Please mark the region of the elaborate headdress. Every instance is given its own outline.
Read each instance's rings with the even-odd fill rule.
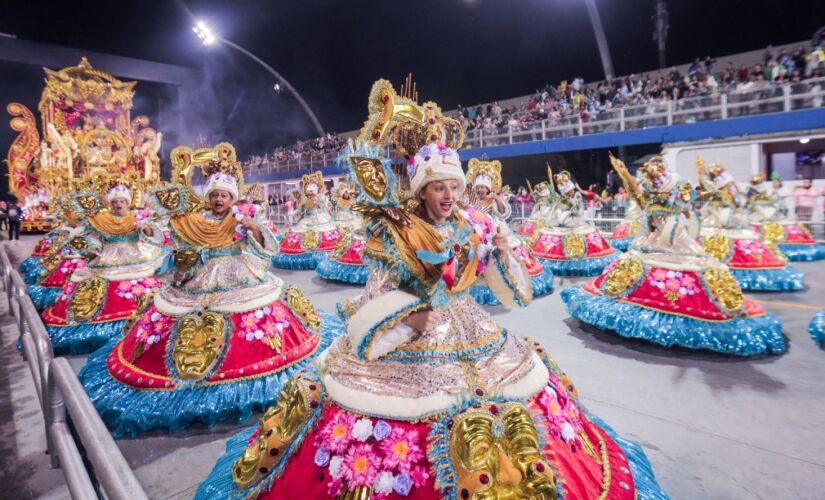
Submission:
[[[233,197],[233,202],[243,198],[256,198],[251,201],[259,202],[259,192],[257,185],[245,186],[243,176],[243,170],[237,159],[236,151],[230,143],[223,142],[212,148],[202,148],[194,150],[186,146],[177,146],[171,153],[173,168],[172,181],[187,188],[188,196],[196,200],[203,201],[192,188],[192,175],[195,168],[199,169],[202,177],[207,180],[203,196],[208,197],[209,193],[218,189],[228,191]]]
[[[706,165],[703,158],[697,157],[695,161],[697,169],[697,175],[700,182],[707,191],[720,191],[727,186],[735,182],[733,176],[726,171],[724,165],[720,163],[714,163]]]
[[[302,180],[303,188],[303,192],[305,195],[310,194],[322,194],[326,192],[326,186],[323,180],[323,175],[319,170],[310,174],[303,175]]]
[[[559,193],[565,194],[575,189],[576,186],[572,180],[572,176],[569,172],[565,170],[560,172],[554,176],[554,180],[557,187]]]
[[[131,171],[126,173],[115,173],[111,174],[99,173],[93,177],[93,188],[98,194],[101,200],[105,200],[109,202],[116,198],[121,198],[126,199],[132,209],[142,205],[142,185],[140,172],[135,171]]]
[[[502,188],[502,179],[501,174],[502,166],[501,162],[497,160],[491,161],[473,158],[468,161],[468,170],[466,176],[467,180],[474,186],[484,186],[494,193],[499,193]]]
[[[397,151],[408,159],[408,173],[413,194],[417,195],[421,188],[430,182],[441,180],[454,179],[458,181],[462,193],[466,183],[457,150],[463,144],[464,134],[463,128],[458,121],[444,116],[437,104],[429,101],[420,106],[409,96],[399,96],[392,87],[390,82],[382,79],[374,83],[369,98],[369,116],[359,135],[358,141],[368,141],[373,144],[386,143],[391,140]]]
[[[750,180],[750,184],[753,186],[758,186],[766,182],[767,180],[765,174],[761,173],[756,173],[751,176]]]

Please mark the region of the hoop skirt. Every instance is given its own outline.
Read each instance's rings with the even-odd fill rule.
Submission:
[[[510,246],[515,256],[525,267],[530,278],[532,291],[534,297],[540,297],[552,293],[553,289],[554,276],[552,270],[546,268],[536,259],[531,256],[522,242],[517,237],[511,236],[509,239]],[[500,305],[501,303],[490,289],[490,288],[482,284],[477,284],[470,289],[470,293],[476,301],[481,305]]]
[[[162,232],[156,228],[157,239],[151,240],[135,232],[125,238],[119,236],[115,242],[104,241],[100,254],[83,268],[75,271],[64,286],[56,302],[41,314],[56,354],[86,354],[98,349],[111,339],[120,337],[126,320],[148,299],[153,290],[160,286],[161,282],[154,276],[156,271],[163,263],[166,253],[161,244],[163,240]]]
[[[50,251],[59,239],[61,235],[54,231],[48,234],[39,240],[35,246],[31,255],[22,261],[18,268],[20,274],[26,284],[29,285],[36,283],[38,277],[43,273],[44,269],[42,261],[45,256],[50,255]]]
[[[825,311],[822,311],[813,317],[807,329],[812,338],[821,348],[825,349]]]
[[[611,246],[617,250],[624,252],[630,248],[634,237],[639,228],[641,221],[637,219],[633,220],[627,220],[625,219],[618,224],[610,235],[606,237]]]
[[[340,338],[318,361],[317,366],[294,377],[281,392],[276,406],[268,411],[258,424],[230,439],[225,452],[194,498],[292,498],[299,494],[308,498],[470,498],[477,494],[513,498],[569,498],[654,499],[665,498],[639,445],[623,440],[580,405],[575,387],[539,344],[516,336],[500,327],[468,296],[438,309],[438,325],[377,359],[356,354],[359,328],[368,317],[376,320],[379,331],[396,320],[404,308],[395,290],[363,304],[349,322],[349,336]],[[366,289],[369,296],[386,284],[371,280]],[[379,299],[385,307],[374,306]]]
[[[346,228],[340,231],[341,237],[334,250],[322,257],[316,269],[317,276],[328,281],[336,281],[356,285],[364,285],[367,281],[369,274],[369,269],[364,260],[363,261],[365,241],[358,231],[354,231],[350,228]]]
[[[287,229],[281,240],[278,253],[272,260],[273,265],[279,268],[295,270],[306,270],[315,269],[320,261],[335,249],[337,244],[341,238],[341,234],[331,220],[328,214],[321,214],[301,220],[295,227]]]
[[[265,244],[261,245],[249,235],[227,246],[204,248],[202,244],[189,257],[194,266],[191,277],[182,283],[162,287],[134,320],[126,324],[123,337],[113,339],[90,357],[78,376],[100,415],[116,436],[132,435],[158,428],[175,432],[197,421],[209,426],[224,420],[240,422],[274,402],[284,382],[309,359],[323,350],[341,329],[337,318],[319,314],[297,288],[284,286],[283,281],[266,270],[276,245],[273,235],[263,228]],[[231,234],[234,223],[206,221],[228,227]],[[187,259],[177,254],[176,269]]]
[[[754,228],[762,234],[766,240],[776,244],[781,252],[791,261],[813,261],[825,259],[825,245],[816,242],[813,236],[803,223],[783,222],[770,222],[760,225],[754,225]]]
[[[36,282],[28,287],[28,294],[37,310],[41,312],[55,303],[63,288],[68,282],[70,277],[75,270],[85,267],[86,263],[85,259],[78,250],[68,245],[59,250],[50,257],[44,259],[42,263],[43,269]]]
[[[628,338],[640,338],[667,347],[675,345],[693,349],[704,349],[743,356],[784,352],[786,347],[779,320],[752,301],[745,299],[733,276],[727,268],[708,256],[680,254],[676,255],[653,251],[641,252],[631,248],[597,278],[583,285],[562,291],[562,299],[572,316],[599,329],[611,331]]]
[[[550,269],[555,275],[568,276],[590,276],[597,275],[611,262],[616,259],[616,252],[596,228],[585,223],[574,227],[554,226],[546,226],[533,235],[527,244],[530,254],[538,260],[546,269]]]
[[[763,242],[759,234],[749,227],[735,229],[703,228],[700,239],[707,253],[728,266],[743,291],[794,291],[804,289],[803,273],[794,267],[787,264],[787,260],[773,244]]]

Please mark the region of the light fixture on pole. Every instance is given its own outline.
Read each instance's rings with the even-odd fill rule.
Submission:
[[[604,30],[597,7],[594,0],[584,0],[596,39],[603,68],[605,75],[605,79],[612,80],[614,75],[612,60],[610,55]]]
[[[208,46],[220,42],[242,53],[257,63],[265,69],[275,78],[277,82],[274,87],[276,92],[280,93],[281,88],[284,88],[294,96],[305,112],[308,116],[317,132],[319,137],[326,134],[318,119],[298,92],[293,88],[291,84],[269,65],[258,57],[244,48],[230,41],[215,34],[207,24],[202,21],[198,21],[192,29],[204,45]]]

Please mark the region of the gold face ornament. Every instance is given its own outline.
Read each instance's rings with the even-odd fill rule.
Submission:
[[[95,277],[81,281],[77,286],[71,300],[69,307],[73,317],[74,321],[87,321],[93,318],[102,305],[106,290],[106,280],[101,277]]]
[[[286,301],[291,310],[295,313],[312,329],[319,332],[322,325],[322,321],[311,301],[305,297],[300,289],[294,286],[289,286],[286,291]]]
[[[738,284],[728,269],[724,267],[718,268],[709,268],[704,273],[704,278],[711,292],[726,312],[732,315],[739,315],[744,313],[744,296]]]
[[[383,165],[379,159],[358,157],[353,157],[349,159],[352,162],[355,173],[359,183],[370,198],[377,202],[382,201],[386,195],[387,185],[387,179]]]
[[[174,210],[179,208],[181,201],[180,194],[179,190],[174,188],[167,189],[161,190],[156,193],[156,197],[158,201],[163,207],[168,210]]]
[[[172,357],[179,376],[183,379],[194,380],[200,380],[215,364],[222,351],[224,340],[225,317],[218,313],[210,312],[187,315],[179,320],[177,326],[177,336],[173,350]]]
[[[616,296],[621,294],[626,291],[629,287],[637,283],[643,274],[644,268],[640,260],[633,258],[621,258],[608,273],[604,280],[604,291],[607,296]]]
[[[466,490],[469,498],[489,500],[544,499],[557,499],[557,490],[554,473],[542,454],[537,430],[528,409],[519,403],[511,403],[499,408],[493,413],[490,406],[479,409],[469,409],[454,418],[449,440],[450,458],[458,477],[458,487],[462,492]]]

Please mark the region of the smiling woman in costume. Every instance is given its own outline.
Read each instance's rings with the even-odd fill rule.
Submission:
[[[650,158],[640,170],[640,180],[635,179],[619,159],[611,159],[627,190],[645,210],[645,220],[636,235],[631,248],[597,278],[587,283],[564,290],[561,295],[571,315],[583,322],[628,338],[639,338],[667,347],[675,345],[693,349],[704,349],[743,356],[784,352],[786,348],[780,321],[756,303],[746,299],[728,267],[706,253],[696,240],[699,230],[699,222],[691,206],[695,193],[691,185],[669,170],[661,156]]]
[[[92,352],[113,338],[119,338],[127,318],[137,310],[160,283],[154,274],[164,261],[163,235],[160,229],[146,219],[146,212],[137,210],[142,195],[139,177],[136,173],[96,177],[94,191],[76,193],[75,198],[97,199],[94,206],[85,210],[76,202],[77,212],[85,214],[86,223],[81,233],[74,236],[83,239],[84,253],[92,257],[84,268],[74,271],[54,304],[41,314],[56,354],[82,354]]]
[[[481,278],[509,308],[530,301],[529,276],[491,220],[472,221],[457,205],[466,184],[456,149],[464,136],[457,122],[442,117],[435,103],[418,104],[396,96],[388,82],[381,80],[373,88],[370,101],[371,118],[360,137],[378,142],[391,134],[399,151],[417,153],[408,167],[414,199],[401,201],[388,160],[355,156],[351,159],[359,187],[358,201],[367,222],[367,252],[373,270],[363,296],[343,307],[349,316],[347,334],[336,341],[312,368],[293,378],[259,424],[230,439],[225,453],[198,491],[196,498],[415,498],[578,498],[645,499],[664,498],[639,447],[616,438],[580,405],[574,387],[540,345],[502,329],[468,294],[468,289]]]
[[[271,256],[276,250],[276,241],[263,222],[263,210],[246,199],[241,169],[232,146],[224,142],[213,149],[192,150],[181,146],[172,151],[176,183],[155,187],[150,195],[160,217],[168,217],[174,249],[169,264],[174,283],[160,289],[125,329],[125,334],[92,355],[78,376],[99,413],[116,435],[131,435],[157,428],[180,430],[196,420],[211,426],[221,420],[242,421],[273,402],[287,378],[331,341],[329,331],[338,331],[341,325],[335,317],[320,315],[297,288],[289,286],[268,271]],[[191,186],[192,170],[198,166],[207,181],[204,201],[198,200]]]
[[[471,208],[471,217],[480,217],[484,214],[490,216],[501,234],[507,238],[508,244],[515,255],[525,265],[531,280],[533,297],[540,297],[552,292],[553,288],[553,273],[531,256],[521,240],[513,234],[507,222],[511,215],[511,205],[501,198],[502,179],[501,174],[502,165],[498,160],[490,161],[471,158],[468,163],[466,178],[471,190],[468,201]],[[497,305],[501,304],[488,287],[481,285],[476,285],[471,288],[471,293],[478,303],[484,305]]]

